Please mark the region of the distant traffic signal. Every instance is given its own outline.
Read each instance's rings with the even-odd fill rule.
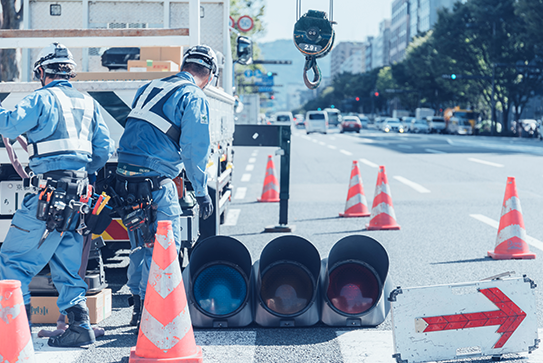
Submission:
[[[255,279],[255,322],[261,326],[270,327],[289,327],[310,326],[316,324],[320,320],[319,281],[321,262],[319,253],[312,243],[299,236],[285,235],[277,238],[268,243],[261,253],[260,260],[253,265],[253,272]]]
[[[456,74],[451,74],[450,78],[454,80],[457,78]]]
[[[275,97],[272,93],[272,95],[270,95],[270,99],[273,100],[275,99]]]
[[[387,299],[393,288],[392,284],[388,281],[389,259],[385,248],[377,241],[371,237],[360,235],[351,235],[340,240],[330,250],[328,258],[323,260],[321,276],[322,310],[321,319],[323,323],[332,326],[376,326],[384,321],[390,309],[389,303]]]
[[[197,243],[190,256],[190,262],[184,271],[183,276],[192,324],[196,327],[208,328],[237,327],[243,327],[253,323],[251,282],[252,264],[250,253],[242,243],[232,237],[224,236],[211,236]]]
[[[355,99],[357,102],[361,100],[359,99],[361,98],[357,97]]]
[[[379,97],[379,92],[376,91],[374,94],[375,97]]]

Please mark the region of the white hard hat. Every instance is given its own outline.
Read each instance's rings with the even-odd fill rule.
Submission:
[[[188,62],[196,63],[206,68],[210,69],[211,73],[216,77],[218,76],[219,69],[217,61],[217,57],[213,49],[206,45],[198,45],[188,49],[185,53],[183,58],[182,65]]]
[[[47,65],[60,64],[68,64],[76,66],[72,53],[64,45],[55,42],[49,45],[40,52],[34,65],[34,73],[39,79],[39,74],[38,69],[43,66],[45,73],[52,74],[63,74],[71,76],[73,71],[69,72],[63,71],[56,71],[52,69],[48,69]]]

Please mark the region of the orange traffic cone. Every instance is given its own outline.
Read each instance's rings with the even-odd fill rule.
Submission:
[[[21,282],[17,280],[4,280],[0,282],[0,358],[2,362],[34,362],[34,349],[25,308],[21,287]]]
[[[494,259],[535,259],[536,255],[530,252],[526,240],[526,233],[522,213],[520,202],[518,196],[514,177],[508,177],[499,226],[495,250],[493,251],[488,251],[488,256]]]
[[[279,193],[279,185],[277,179],[275,175],[275,169],[273,161],[272,155],[269,155],[266,169],[266,173],[261,198],[257,199],[259,203],[260,202],[280,202]]]
[[[344,213],[339,213],[339,217],[364,217],[371,216],[367,205],[367,201],[364,192],[362,180],[357,160],[353,161],[350,179],[350,183]]]
[[[173,362],[196,363],[203,362],[202,349],[196,345],[180,268],[177,258],[177,253],[173,236],[171,221],[158,221],[158,225],[144,304],[141,319],[140,329],[136,347],[131,348],[129,363],[158,362]]]
[[[386,175],[384,166],[380,166],[377,181],[371,214],[370,220],[369,224],[366,224],[366,229],[371,230],[399,230],[400,226],[397,224],[392,202],[391,194]]]

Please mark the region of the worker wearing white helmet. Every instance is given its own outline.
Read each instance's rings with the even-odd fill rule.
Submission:
[[[33,69],[36,79],[40,80],[42,87],[26,97],[11,111],[0,107],[0,133],[5,137],[13,139],[24,133],[28,139],[29,166],[33,176],[30,181],[38,190],[38,194],[28,193],[12,219],[10,228],[0,251],[0,279],[11,279],[20,280],[28,316],[30,321],[30,295],[28,286],[32,278],[36,275],[49,263],[52,279],[59,294],[57,304],[61,313],[69,316],[69,327],[61,336],[49,338],[49,345],[62,347],[88,345],[96,340],[90,324],[85,295],[88,287],[78,273],[81,264],[83,237],[78,230],[81,213],[73,213],[73,207],[81,204],[81,198],[88,193],[88,176],[103,167],[114,150],[108,129],[99,111],[97,103],[90,97],[75,90],[68,80],[75,76],[75,63],[69,49],[58,43],[53,43],[41,51]]]
[[[179,175],[184,170],[193,187],[200,210],[200,216],[206,220],[213,212],[213,205],[208,194],[206,169],[210,145],[209,118],[209,106],[203,89],[217,77],[219,70],[215,53],[209,46],[199,45],[186,50],[179,74],[150,82],[138,90],[133,103],[133,108],[127,119],[125,130],[120,140],[118,152],[117,186],[120,195],[130,193],[128,189],[141,190],[137,185],[154,176],[152,195],[147,199],[145,195],[137,196],[142,199],[152,200],[152,212],[146,222],[151,228],[143,227],[129,233],[132,250],[128,272],[128,285],[134,297],[134,312],[131,324],[135,326],[139,324],[142,303],[145,295],[152,255],[152,244],[158,220],[172,220],[173,235],[179,253],[181,245],[180,218],[182,212],[176,187],[171,180]]]

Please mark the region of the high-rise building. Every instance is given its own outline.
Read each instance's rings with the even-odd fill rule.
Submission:
[[[409,13],[409,0],[395,0],[392,4],[392,13],[390,29],[390,62],[392,63],[401,61],[405,56],[405,51],[409,42],[409,32],[410,28]]]
[[[373,50],[372,46],[374,37],[372,36],[368,36],[367,39],[366,43],[365,56],[365,68],[366,72],[367,72],[371,71],[372,67],[372,50]]]
[[[364,44],[363,48],[355,52],[345,60],[342,64],[340,68],[340,73],[350,73],[355,74],[364,73],[366,68],[366,63],[365,59],[366,51],[366,47]]]
[[[330,75],[332,79],[337,75],[341,73],[341,67],[345,60],[355,53],[366,48],[363,42],[342,42],[336,45],[335,45],[331,53],[331,70]]]
[[[390,56],[389,52],[390,46],[390,19],[385,19],[380,23],[379,28],[379,32],[378,36],[373,39],[372,44],[372,69],[381,67],[386,66],[390,64]]]

